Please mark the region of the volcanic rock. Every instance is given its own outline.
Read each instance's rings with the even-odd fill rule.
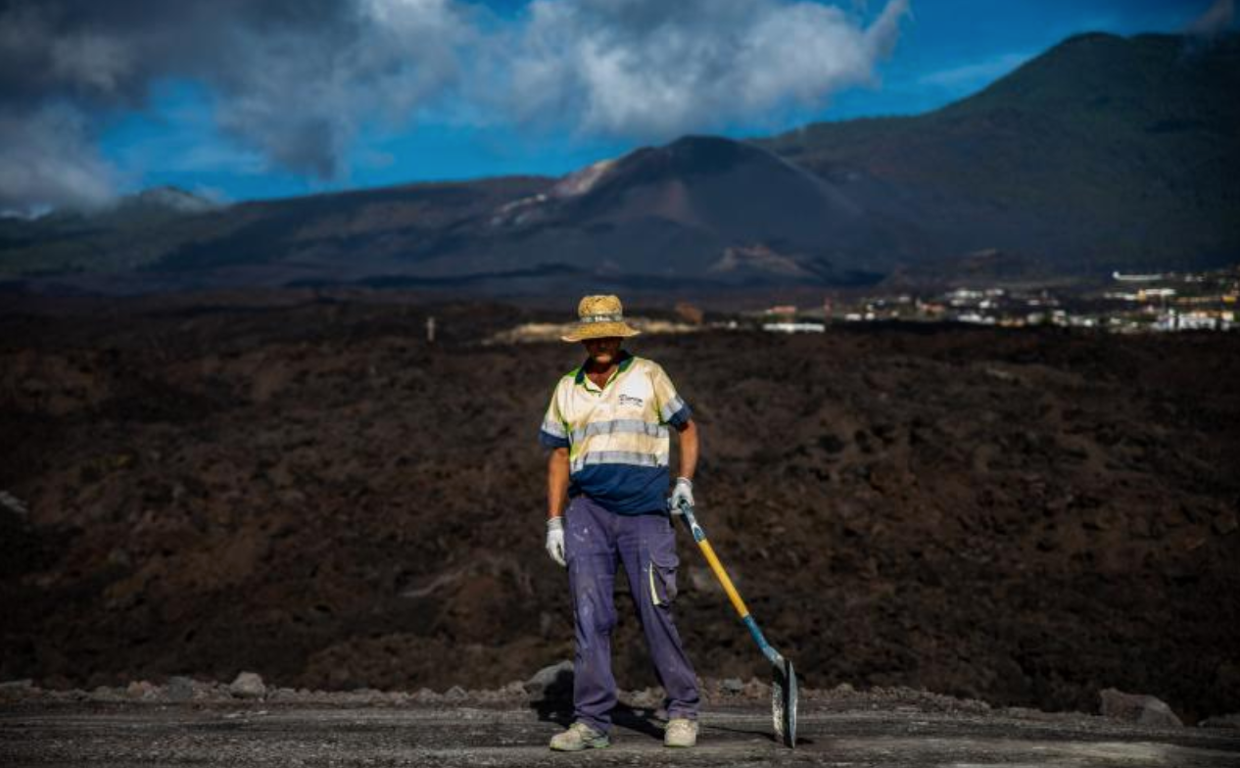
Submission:
[[[648,687],[643,689],[630,692],[628,697],[630,705],[645,708],[653,708],[658,707],[663,697],[663,690],[659,688]]]
[[[194,694],[195,686],[194,682],[191,678],[183,676],[171,676],[165,687],[165,696],[171,701],[178,702],[187,701],[193,698]]]
[[[13,680],[0,682],[0,701],[24,698],[35,690],[32,679],[28,679]]]
[[[571,695],[574,678],[574,666],[572,661],[566,659],[556,664],[542,668],[524,683],[524,689],[532,697],[540,697],[546,699],[564,698]]]
[[[1153,696],[1125,693],[1113,688],[1109,688],[1100,692],[1101,712],[1103,716],[1154,727],[1182,727],[1183,723],[1174,713],[1167,704]]]
[[[376,296],[360,303],[335,300],[297,294],[208,305],[130,304],[119,314],[16,315],[0,309],[0,483],[30,503],[30,527],[0,511],[0,679],[32,678],[50,689],[246,669],[297,688],[482,689],[526,678],[553,659],[572,659],[572,608],[561,570],[542,557],[527,517],[512,511],[545,496],[545,456],[529,434],[558,372],[579,364],[578,352],[559,344],[480,345],[501,330],[544,318],[538,311],[470,304],[435,306],[442,327],[433,350],[411,332],[429,309]],[[787,338],[743,330],[643,336],[635,350],[663,363],[709,435],[704,482],[711,539],[770,638],[808,680],[849,680],[860,689],[897,685],[981,696],[995,705],[1098,711],[1098,679],[1127,691],[1155,692],[1188,722],[1240,710],[1240,665],[1228,661],[1240,645],[1236,532],[1218,535],[1240,496],[1240,473],[1228,470],[1240,452],[1240,333],[1107,335],[1052,329],[997,329],[861,324]],[[704,677],[771,678],[685,533],[680,530],[677,619],[694,666]],[[626,586],[619,583],[614,641],[616,682],[628,691],[656,684]],[[505,371],[505,384],[485,400],[460,383],[479,370]],[[194,701],[236,701],[225,677],[219,689],[203,685]],[[21,394],[35,374],[59,383],[54,395]],[[279,500],[286,476],[314,503]],[[985,368],[1017,372],[1025,384],[997,380]],[[255,378],[270,379],[271,398],[256,398]]]
[[[756,678],[752,678],[741,688],[744,695],[750,698],[757,698],[759,699],[769,697],[771,693],[770,685]]]
[[[1214,728],[1221,728],[1240,729],[1240,713],[1234,713],[1232,714],[1216,716],[1207,718],[1199,723],[1199,727]]]
[[[1218,516],[1214,519],[1213,524],[1214,530],[1220,535],[1227,535],[1240,528],[1240,522],[1238,522],[1236,513],[1229,510]]]
[[[130,682],[126,690],[126,694],[129,698],[147,700],[156,698],[159,694],[158,688],[146,680]]]
[[[266,692],[266,687],[261,677],[255,673],[242,671],[229,686],[229,691],[235,696],[242,698],[261,698]]]

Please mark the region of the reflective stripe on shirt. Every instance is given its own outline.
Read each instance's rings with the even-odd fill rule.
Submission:
[[[636,419],[618,419],[614,420],[589,423],[582,428],[573,430],[570,439],[571,443],[578,443],[591,436],[623,433],[642,434],[660,438],[668,438],[667,428],[658,424],[653,424]]]
[[[601,464],[623,464],[646,467],[665,467],[668,463],[668,454],[654,454],[626,451],[592,451],[572,460],[570,464],[570,472],[576,472],[585,466]]]

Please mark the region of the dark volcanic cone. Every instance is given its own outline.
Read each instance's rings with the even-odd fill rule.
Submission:
[[[671,280],[749,282],[755,279],[830,282],[852,279],[861,273],[883,271],[902,249],[898,233],[912,228],[890,226],[901,214],[885,201],[893,198],[872,178],[856,174],[841,180],[824,179],[757,147],[717,137],[686,137],[664,147],[640,149],[619,159],[598,163],[562,179],[547,195],[512,209],[504,224],[529,247],[556,254],[579,269],[616,278],[646,275]]]

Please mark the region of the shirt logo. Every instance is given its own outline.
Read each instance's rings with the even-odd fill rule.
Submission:
[[[630,405],[641,407],[644,401],[640,398],[635,397],[624,394],[620,394],[618,399],[621,406]]]

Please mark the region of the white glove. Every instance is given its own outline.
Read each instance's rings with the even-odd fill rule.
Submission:
[[[692,483],[688,478],[682,477],[678,477],[674,486],[671,496],[668,501],[669,508],[672,514],[678,515],[681,514],[681,504],[686,502],[689,507],[694,506],[694,501],[692,489]]]
[[[553,560],[562,567],[566,567],[565,546],[562,516],[548,518],[545,547],[548,553]]]

